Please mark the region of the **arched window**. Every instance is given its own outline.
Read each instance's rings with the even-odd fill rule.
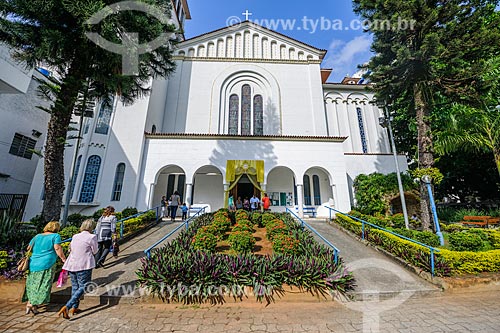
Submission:
[[[356,108],[357,114],[358,122],[361,140],[362,148],[364,154],[368,153],[366,135],[364,125],[363,117],[362,113],[362,109],[359,107]]]
[[[246,84],[242,86],[242,99],[241,122],[241,134],[244,135],[251,135],[251,89],[250,85]]]
[[[91,155],[88,159],[84,177],[80,194],[79,202],[93,202],[94,198],[99,171],[101,162],[101,158],[96,155]]]
[[[119,163],[116,169],[114,182],[112,196],[112,201],[120,201],[122,189],[123,187],[123,182],[125,170],[125,164],[123,163]]]
[[[304,204],[307,205],[311,205],[311,199],[310,182],[310,178],[308,175],[304,175],[303,177],[304,193]]]
[[[238,125],[239,103],[239,97],[235,94],[234,94],[230,96],[229,105],[229,134],[232,135],[237,135],[238,133]]]
[[[80,155],[77,160],[73,174],[71,186],[70,193],[70,198],[73,198],[74,191],[77,178],[79,171],[79,170],[81,163],[82,155]]]
[[[314,201],[314,205],[319,206],[317,205],[321,205],[321,197],[319,177],[317,175],[313,175],[313,183]]]
[[[109,130],[109,125],[111,120],[112,110],[113,112],[114,97],[110,97],[112,98],[104,99],[101,103],[100,108],[96,124],[95,133],[107,135]]]
[[[254,107],[253,105],[254,111],[253,110],[254,115],[254,135],[263,135],[263,99],[261,95],[257,95],[255,96],[254,97]]]
[[[256,95],[252,96],[252,87],[248,84],[244,84],[241,89],[241,96],[234,94],[230,95],[229,100],[228,127],[228,134],[233,135],[264,135],[263,124],[264,111],[263,108],[263,95]]]

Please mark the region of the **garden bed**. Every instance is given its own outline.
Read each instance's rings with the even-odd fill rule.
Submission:
[[[464,247],[477,250],[477,252],[471,251],[455,251],[440,247],[439,252],[435,252],[435,275],[439,277],[457,277],[469,274],[496,273],[500,271],[500,249],[497,248],[498,244],[498,236],[496,231],[469,230],[460,226],[456,231],[450,233],[451,246],[462,249]],[[427,272],[431,272],[430,265],[430,252],[428,248],[411,242],[384,231],[366,226],[365,231],[365,240],[401,259],[413,266]],[[345,229],[360,237],[363,224],[338,213],[335,222]],[[419,240],[428,245],[435,246],[437,236],[428,237],[425,233],[425,239]],[[451,231],[455,228],[447,227]]]
[[[333,250],[317,243],[309,231],[303,229],[287,214],[248,214],[238,211],[232,217],[225,209],[215,213],[205,214],[198,218],[174,240],[162,248],[153,251],[151,257],[143,259],[141,268],[137,273],[140,285],[147,288],[153,295],[166,302],[201,303],[223,303],[231,299],[240,301],[253,298],[259,301],[265,300],[269,303],[288,294],[292,295],[316,295],[312,299],[329,298],[332,293],[340,293],[345,295],[354,288],[354,279],[351,273],[347,271],[340,260],[336,264]]]

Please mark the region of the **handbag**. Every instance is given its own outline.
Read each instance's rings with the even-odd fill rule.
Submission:
[[[24,272],[29,269],[29,265],[31,254],[31,248],[30,250],[26,252],[24,256],[17,262],[17,270],[20,272]]]
[[[57,287],[60,288],[66,283],[68,275],[68,271],[67,271],[64,269],[62,269],[59,275],[57,283]]]
[[[118,240],[115,238],[112,244],[113,249],[112,251],[113,257],[117,257],[119,252],[119,247]]]

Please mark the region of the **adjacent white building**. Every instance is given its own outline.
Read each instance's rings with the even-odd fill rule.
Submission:
[[[353,204],[352,181],[360,173],[393,172],[395,168],[385,130],[379,126],[378,119],[383,113],[370,102],[373,98],[363,85],[325,83],[330,71],[319,68],[326,52],[245,20],[241,25],[224,28],[183,41],[175,51],[176,71],[168,80],[154,80],[151,95],[127,107],[116,100],[111,104],[99,103],[93,117],[85,120],[83,138],[79,147],[74,171],[75,181],[69,188],[71,195],[70,213],[90,214],[97,208],[112,204],[118,211],[130,205],[142,210],[159,205],[162,196],[171,194],[177,190],[188,205],[207,205],[213,210],[224,207],[228,195],[247,197],[269,193],[275,211],[297,207],[300,213],[305,205],[317,207],[319,215],[329,215],[323,204],[332,205],[342,211],[348,211]],[[41,160],[32,185],[27,210],[28,217],[38,214],[42,206],[43,170]],[[74,149],[68,149],[66,156],[66,176],[70,173]],[[400,156],[401,167],[406,168],[405,157]]]
[[[0,211],[7,210],[22,211],[25,205],[39,158],[33,151],[41,150],[44,142],[47,130],[48,114],[38,109],[37,106],[47,106],[46,102],[39,98],[36,91],[39,84],[34,77],[43,78],[42,74],[35,70],[27,70],[23,64],[13,59],[7,46],[0,44],[0,185]]]

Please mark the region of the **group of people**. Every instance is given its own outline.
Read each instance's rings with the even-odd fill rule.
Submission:
[[[170,217],[172,222],[174,222],[177,215],[177,211],[179,206],[181,207],[182,215],[182,220],[185,220],[187,218],[188,208],[185,202],[181,205],[180,192],[176,191],[169,197],[168,201],[166,196],[162,196],[161,205],[162,217],[166,218]]]
[[[36,235],[30,242],[27,250],[32,252],[30,259],[25,291],[22,300],[26,303],[26,314],[32,313],[36,315],[40,305],[49,303],[52,285],[56,271],[56,262],[59,257],[63,263],[62,269],[68,271],[71,282],[72,290],[71,297],[68,301],[58,312],[58,316],[62,316],[67,319],[80,312],[79,301],[87,286],[91,281],[92,270],[97,267],[102,267],[111,247],[113,239],[117,239],[116,224],[117,220],[114,214],[114,207],[108,205],[96,224],[93,219],[84,220],[80,227],[80,233],[73,235],[69,248],[69,254],[67,258],[61,246],[62,241],[59,234],[60,226],[59,222],[53,221],[48,223],[44,228],[42,233]]]
[[[237,197],[236,203],[231,193],[229,196],[228,203],[228,207],[230,211],[234,211],[239,209],[243,209],[249,211],[254,211],[259,210],[262,205],[263,211],[270,211],[271,202],[269,197],[268,197],[267,193],[264,193],[264,197],[260,200],[256,197],[255,193],[249,201],[246,197],[242,202],[241,197]]]

